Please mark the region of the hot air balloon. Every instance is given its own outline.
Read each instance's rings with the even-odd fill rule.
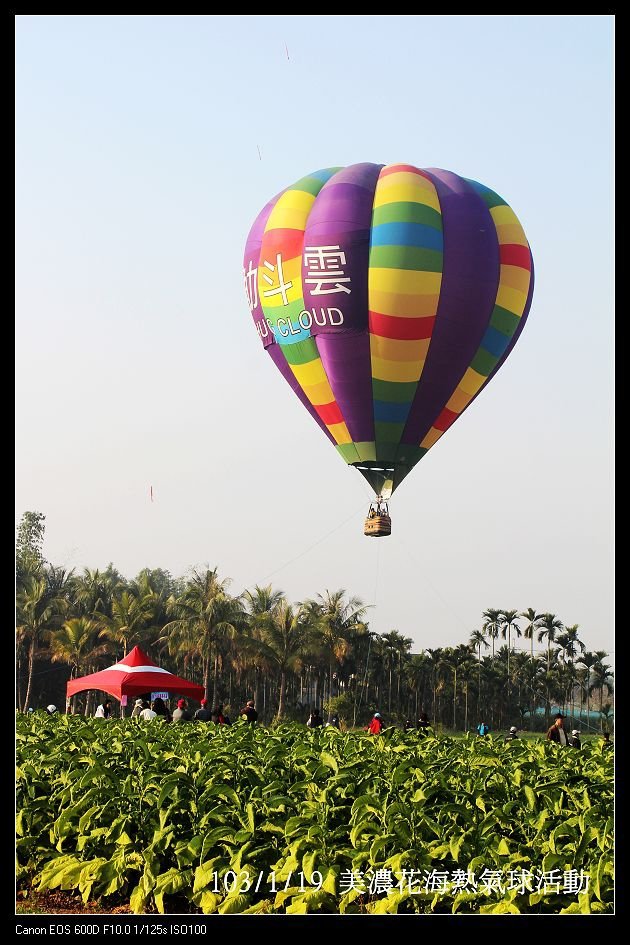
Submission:
[[[377,537],[392,532],[387,501],[407,475],[493,377],[511,351],[527,319],[533,292],[533,263],[529,244],[517,217],[505,201],[485,185],[442,169],[364,163],[330,168],[308,174],[270,200],[253,223],[245,247],[243,276],[248,303],[261,343],[297,396],[348,464],[359,470],[377,494],[363,531]]]

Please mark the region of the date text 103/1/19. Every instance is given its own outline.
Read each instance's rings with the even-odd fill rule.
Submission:
[[[257,893],[264,880],[270,892],[274,893],[282,889],[286,890],[291,887],[297,887],[302,892],[311,889],[317,890],[321,888],[324,880],[322,873],[316,870],[309,875],[302,872],[290,872],[285,880],[277,880],[274,870],[267,874],[262,870],[256,875],[252,875],[244,870],[237,874],[234,870],[229,870],[219,878],[219,873],[213,873],[211,881],[207,888],[214,893],[229,892],[243,893],[252,890]]]

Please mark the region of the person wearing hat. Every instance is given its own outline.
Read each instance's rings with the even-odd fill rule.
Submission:
[[[554,715],[554,723],[548,730],[546,734],[546,738],[561,745],[566,746],[569,744],[566,732],[563,727],[563,721],[565,717],[560,711]]]
[[[186,699],[180,698],[177,702],[177,707],[174,711],[172,717],[173,722],[179,723],[191,721],[193,717],[187,707]]]
[[[131,717],[138,717],[141,713],[145,705],[145,704],[142,698],[137,698],[135,701],[134,706],[132,710]]]
[[[46,712],[50,715],[54,715],[57,711],[57,707],[53,704],[51,704],[46,707]]]
[[[505,740],[509,740],[518,739],[517,728],[516,726],[511,726],[509,732],[505,735]]]
[[[378,735],[383,731],[384,725],[381,714],[379,712],[375,712],[370,723],[367,727],[367,731],[372,734]]]
[[[212,715],[209,706],[209,702],[207,698],[203,698],[200,704],[200,708],[195,712],[194,716],[194,720],[197,721],[207,722],[211,721]]]
[[[574,729],[571,733],[571,737],[569,741],[570,747],[581,748],[581,743],[580,734],[579,730]]]

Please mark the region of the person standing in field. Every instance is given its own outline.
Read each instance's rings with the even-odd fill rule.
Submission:
[[[511,740],[518,739],[517,729],[516,726],[511,726],[511,727],[509,731],[506,735],[504,740]]]
[[[366,729],[369,733],[377,735],[383,731],[384,725],[381,714],[377,711],[373,716],[373,717]]]
[[[95,712],[95,717],[100,718],[111,719],[111,700],[107,699],[103,703],[98,706]]]
[[[546,734],[546,739],[567,747],[568,743],[569,745],[567,734],[563,727],[563,721],[565,717],[562,713],[558,712],[554,717],[554,723],[548,730]]]
[[[130,717],[138,717],[144,709],[145,705],[143,698],[136,698],[133,709]]]
[[[307,727],[312,728],[319,727],[323,725],[323,720],[317,708],[312,710],[306,723]]]
[[[245,706],[240,710],[239,715],[245,718],[247,722],[253,723],[258,720],[258,714],[255,708],[254,704],[254,700],[250,699],[247,702]]]
[[[218,703],[213,709],[211,715],[211,721],[215,723],[220,725],[229,724],[223,710],[223,703]]]
[[[189,721],[192,721],[192,716],[187,707],[186,699],[180,698],[177,703],[177,707],[173,713],[172,721],[176,723],[181,723]]]
[[[151,720],[157,718],[158,714],[150,707],[148,702],[145,701],[141,712],[139,717],[144,720]]]
[[[573,730],[571,733],[571,737],[569,741],[570,746],[576,748],[581,748],[581,741],[580,734],[579,730]]]
[[[157,697],[153,700],[151,708],[162,721],[169,722],[171,721],[171,715],[169,710],[163,699],[161,697]]]
[[[420,713],[417,721],[417,725],[418,729],[427,729],[430,725],[430,721],[427,712],[423,709]]]
[[[490,730],[488,725],[482,720],[477,727],[477,731],[480,736],[484,736],[488,734]]]
[[[194,720],[197,721],[208,722],[212,720],[212,713],[208,707],[209,703],[207,698],[203,698],[200,704],[200,708],[195,712],[194,716]]]

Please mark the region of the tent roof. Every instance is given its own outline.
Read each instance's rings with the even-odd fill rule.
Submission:
[[[156,665],[146,653],[136,646],[126,657],[109,668],[68,682],[66,694],[68,698],[79,692],[92,689],[104,691],[120,700],[122,695],[137,696],[150,691],[163,691],[172,692],[201,701],[205,692],[202,686],[177,676]]]

